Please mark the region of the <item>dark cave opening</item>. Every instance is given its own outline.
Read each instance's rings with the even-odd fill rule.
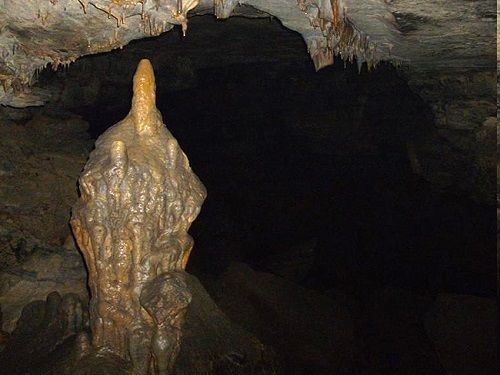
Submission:
[[[433,114],[390,65],[382,65],[373,71],[359,73],[354,64],[340,64],[315,72],[310,62],[306,60],[302,63],[249,63],[196,70],[197,81],[193,87],[174,91],[162,89],[161,81],[170,79],[159,72],[157,104],[168,127],[177,138],[209,193],[200,215],[191,229],[196,245],[188,269],[195,274],[216,277],[233,261],[243,261],[258,269],[290,278],[303,285],[323,290],[339,286],[356,292],[385,285],[409,288],[432,294],[442,291],[491,295],[495,293],[494,260],[490,251],[494,223],[485,207],[450,191],[440,192],[416,174],[411,159],[411,148],[415,142],[426,142],[434,136],[432,128]],[[122,94],[97,100],[101,105],[81,110],[94,138],[126,115],[130,98]]]

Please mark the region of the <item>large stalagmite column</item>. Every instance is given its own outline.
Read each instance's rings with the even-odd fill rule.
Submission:
[[[185,312],[191,298],[184,279],[184,269],[194,242],[187,232],[199,212],[206,195],[205,188],[191,169],[187,158],[172,135],[163,124],[161,115],[155,105],[155,80],[152,66],[147,59],[139,63],[133,82],[134,93],[131,110],[125,119],[108,129],[97,141],[79,181],[81,196],[73,209],[71,224],[88,269],[91,294],[90,313],[93,346],[97,349],[110,351],[132,362],[136,374],[165,374],[170,373],[179,348]]]

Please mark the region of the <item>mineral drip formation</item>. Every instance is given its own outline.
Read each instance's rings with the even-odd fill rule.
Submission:
[[[186,285],[184,272],[194,241],[187,232],[199,212],[206,195],[205,188],[191,169],[187,158],[172,135],[163,124],[162,117],[155,105],[155,76],[149,60],[142,60],[139,64],[133,80],[133,92],[132,107],[125,119],[111,127],[99,138],[79,180],[81,195],[72,212],[71,226],[85,260],[89,275],[88,281],[91,293],[90,316],[93,346],[95,350],[113,353],[132,363],[134,374],[170,374],[180,347],[182,325],[192,296]]]

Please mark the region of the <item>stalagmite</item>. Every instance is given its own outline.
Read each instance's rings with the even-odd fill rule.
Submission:
[[[90,313],[93,347],[97,350],[109,351],[131,362],[136,374],[170,374],[180,345],[182,327],[187,306],[192,299],[185,282],[184,270],[194,242],[187,231],[199,212],[206,195],[205,188],[191,169],[187,158],[172,135],[163,124],[161,115],[155,105],[155,80],[152,66],[148,60],[141,60],[134,77],[132,107],[126,118],[106,131],[97,141],[79,181],[81,196],[73,209],[71,224],[88,269],[91,294]]]

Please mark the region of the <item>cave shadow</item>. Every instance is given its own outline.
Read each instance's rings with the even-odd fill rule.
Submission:
[[[354,65],[330,67],[315,73],[310,62],[299,64],[239,64],[223,67],[196,70],[196,86],[174,92],[162,89],[163,75],[157,76],[157,104],[164,117],[164,121],[188,156],[194,170],[207,187],[208,197],[191,231],[196,243],[188,270],[197,274],[216,277],[233,261],[243,261],[261,270],[281,274],[271,263],[292,263],[302,277],[297,281],[309,287],[325,290],[334,287],[361,290],[387,284],[434,293],[445,291],[490,295],[494,293],[494,274],[491,270],[490,235],[495,230],[487,208],[453,191],[438,191],[416,173],[409,149],[420,143],[439,141],[433,127],[433,115],[425,103],[411,91],[393,67],[383,64],[371,72],[358,72]],[[82,114],[89,120],[94,137],[127,114],[129,97],[121,95],[121,100],[103,100],[104,105]]]

